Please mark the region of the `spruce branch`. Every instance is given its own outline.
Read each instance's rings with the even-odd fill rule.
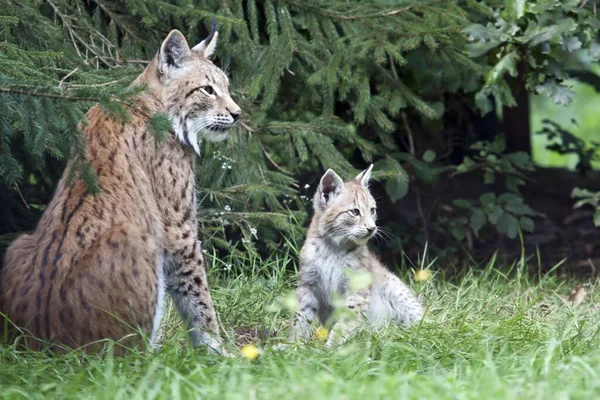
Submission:
[[[77,67],[71,71],[62,78],[59,82],[58,86],[61,90],[62,88],[62,86],[65,80],[69,78],[75,74],[79,69],[79,67]]]
[[[94,102],[92,103],[103,102],[107,100],[99,97],[72,96],[68,95],[35,91],[32,91],[7,87],[0,87],[0,93],[14,94],[18,95],[34,97],[57,99],[72,102]],[[127,106],[134,106],[136,103],[129,102],[113,97],[108,100]]]
[[[327,9],[304,2],[300,2],[292,0],[284,0],[285,2],[293,5],[299,8],[307,10],[321,15],[330,18],[351,21],[365,19],[373,19],[394,16],[404,12],[410,11],[414,6],[408,6],[401,8],[371,13],[366,13],[362,15],[358,15],[349,13],[341,13],[327,10]]]
[[[79,56],[86,64],[91,63],[86,53],[85,58],[79,49],[80,44],[86,51],[92,53],[96,59],[100,61],[109,68],[114,68],[117,64],[109,62],[111,61],[94,48],[93,44],[87,43],[76,31],[73,22],[74,17],[64,14],[56,4],[51,0],[45,0],[52,8],[61,21],[63,25],[67,30],[72,41],[73,47]],[[103,49],[105,45],[109,52],[115,47],[105,36],[95,30],[89,39],[93,42],[93,37],[95,36],[100,39],[101,44]]]
[[[265,156],[273,166],[282,172],[288,175],[292,175],[292,173],[286,170],[277,164],[269,154],[262,143],[260,142],[259,142],[261,150]],[[294,184],[295,187],[300,187],[296,184]]]

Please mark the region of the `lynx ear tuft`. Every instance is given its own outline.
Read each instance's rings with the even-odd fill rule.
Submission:
[[[360,182],[363,186],[368,187],[369,182],[371,178],[371,172],[373,168],[373,164],[371,164],[368,168],[357,175],[355,179]]]
[[[216,20],[213,19],[211,26],[211,30],[209,34],[206,39],[205,39],[193,48],[192,49],[193,53],[207,59],[210,59],[214,53],[216,48],[218,36],[218,32],[216,30]]]

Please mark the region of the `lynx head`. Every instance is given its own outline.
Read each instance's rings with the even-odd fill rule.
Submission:
[[[191,49],[183,35],[179,30],[172,30],[164,41],[154,61],[158,79],[158,88],[162,93],[163,104],[172,121],[176,136],[183,143],[193,148],[195,152],[199,155],[199,142],[203,139],[211,141],[219,141],[227,138],[227,131],[236,124],[241,114],[241,109],[232,99],[228,91],[229,81],[225,73],[221,69],[214,65],[210,59],[215,50],[218,36],[215,22],[208,37]]]
[[[372,165],[353,179],[345,183],[333,170],[328,169],[321,179],[314,197],[314,211],[317,224],[318,234],[323,237],[327,237],[334,244],[345,247],[353,247],[366,244],[368,240],[376,234],[377,228],[375,221],[376,217],[376,203],[369,190],[368,185],[371,175]]]

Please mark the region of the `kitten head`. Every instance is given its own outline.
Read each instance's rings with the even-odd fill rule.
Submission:
[[[375,221],[376,217],[376,203],[369,191],[368,186],[371,175],[372,165],[353,179],[345,183],[333,170],[328,169],[321,179],[314,197],[314,212],[319,236],[325,237],[335,244],[344,247],[353,247],[366,244],[368,240],[376,234],[377,228]]]

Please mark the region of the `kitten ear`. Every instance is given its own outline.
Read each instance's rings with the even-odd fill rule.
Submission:
[[[372,163],[368,168],[357,175],[355,179],[359,181],[363,186],[368,187],[368,184],[371,178],[371,172],[373,167]]]
[[[321,179],[319,185],[315,198],[315,207],[323,212],[325,210],[330,202],[341,193],[344,185],[343,181],[332,169],[328,169]]]
[[[185,38],[181,32],[177,30],[172,30],[162,44],[159,53],[159,70],[161,74],[168,74],[168,71],[182,67],[184,59],[190,56],[191,52],[188,44]]]
[[[195,54],[207,59],[210,59],[214,53],[216,48],[218,36],[218,32],[216,30],[216,20],[213,19],[211,26],[211,30],[209,34],[206,39],[205,39],[197,45],[192,48],[192,50]]]

